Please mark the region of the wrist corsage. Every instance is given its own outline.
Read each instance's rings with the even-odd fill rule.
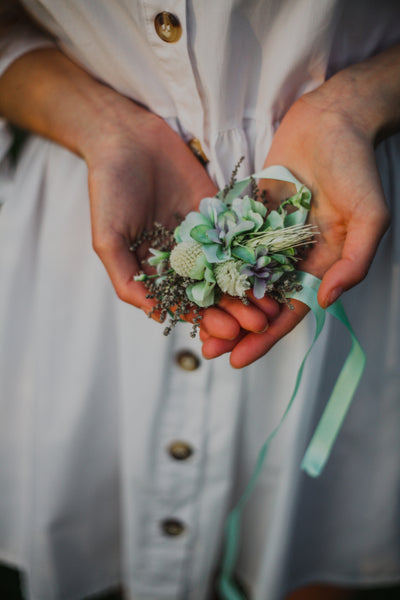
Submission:
[[[247,302],[246,292],[251,289],[257,299],[267,294],[280,302],[289,303],[287,296],[301,288],[296,276],[295,264],[304,256],[305,248],[314,242],[315,227],[305,223],[310,206],[311,192],[282,167],[271,167],[263,171],[263,176],[288,181],[288,175],[296,186],[296,193],[281,202],[277,209],[268,210],[266,195],[260,192],[253,177],[238,182],[235,177],[240,162],[236,167],[229,184],[214,197],[202,198],[198,212],[190,212],[174,231],[168,231],[158,224],[152,232],[147,232],[145,238],[153,245],[150,249],[151,257],[146,261],[158,271],[155,275],[148,275],[143,272],[136,276],[134,280],[144,282],[149,291],[148,296],[157,302],[154,311],[159,311],[162,321],[170,314],[170,322],[163,332],[167,335],[175,324],[188,313],[193,312],[195,322],[192,336],[196,331],[200,317],[199,308],[206,308],[217,303],[221,294],[227,294]],[[250,186],[251,194],[240,196],[241,190]],[[133,249],[142,241],[138,240]]]

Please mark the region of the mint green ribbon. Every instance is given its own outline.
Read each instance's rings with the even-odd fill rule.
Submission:
[[[309,476],[316,477],[320,475],[328,459],[364,370],[366,357],[355,335],[341,302],[337,301],[326,310],[346,327],[351,337],[351,348],[338,377],[326,406],[302,460],[301,467]],[[299,282],[302,286],[301,291],[289,294],[291,298],[305,303],[313,312],[316,323],[314,338],[299,368],[296,379],[294,389],[288,404],[280,420],[263,445],[259,453],[254,471],[246,488],[238,503],[228,516],[225,534],[225,550],[219,583],[220,593],[225,600],[245,600],[244,596],[234,583],[233,574],[238,552],[241,514],[255,487],[263,467],[269,446],[283,423],[297,395],[306,362],[322,330],[325,321],[326,311],[319,306],[316,295],[321,281],[312,275],[304,272],[297,272]],[[301,184],[285,167],[275,166],[264,170],[253,177],[277,179],[294,183],[297,191],[301,190]],[[240,194],[249,183],[250,177],[235,184],[231,192],[232,196]]]
[[[326,310],[344,325],[350,333],[351,339],[351,347],[347,358],[337,379],[329,400],[304,456],[301,467],[309,476],[316,477],[320,475],[328,459],[334,443],[338,435],[364,370],[366,361],[366,356],[355,335],[341,302],[337,301]],[[318,279],[309,274],[302,273],[304,280],[314,279],[319,283]],[[317,311],[323,311],[317,303]],[[308,304],[314,313],[316,309]],[[305,281],[302,286],[308,286]],[[301,291],[298,299],[301,300]]]
[[[316,477],[320,475],[328,459],[364,370],[366,358],[350,324],[341,302],[338,300],[326,310],[344,325],[350,333],[352,344],[349,352],[321,418],[317,426],[303,458],[301,467],[309,476]],[[322,330],[325,320],[326,311],[319,306],[317,299],[317,293],[320,283],[319,279],[308,273],[298,272],[298,279],[302,286],[302,290],[291,294],[291,298],[298,300],[306,304],[313,312],[316,323],[314,338],[299,368],[293,392],[288,404],[280,420],[263,445],[259,453],[255,469],[247,486],[239,501],[228,517],[226,525],[225,540],[225,551],[219,583],[220,593],[225,600],[245,600],[244,596],[236,586],[232,578],[239,545],[240,522],[243,509],[253,491],[262,470],[269,446],[285,419],[297,395],[306,361]]]

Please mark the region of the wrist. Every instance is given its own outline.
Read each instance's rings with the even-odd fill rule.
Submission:
[[[102,146],[110,143],[128,132],[142,129],[149,121],[157,118],[141,107],[95,79],[56,49],[36,49],[21,56],[7,69],[0,79],[0,115],[18,126],[56,142],[82,157],[88,162],[98,153]],[[29,103],[25,102],[28,96]]]
[[[400,46],[396,46],[363,62],[351,66],[337,73],[314,91],[303,97],[321,110],[336,113],[349,122],[374,144],[400,130]]]
[[[93,113],[88,125],[79,137],[78,144],[78,152],[85,160],[90,167],[102,162],[110,157],[114,158],[125,151],[125,147],[129,145],[129,152],[136,144],[140,146],[143,153],[148,146],[160,144],[162,140],[160,129],[164,123],[161,118],[129,99],[104,86],[101,95],[96,101],[96,109]]]

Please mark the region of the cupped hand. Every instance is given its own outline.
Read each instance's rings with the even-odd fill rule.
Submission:
[[[126,100],[120,99],[125,105],[119,118],[124,122],[105,127],[105,131],[100,133],[95,149],[87,159],[89,171],[89,188],[93,246],[107,270],[118,296],[123,300],[146,310],[154,304],[146,298],[147,291],[142,283],[133,281],[133,277],[143,267],[148,248],[140,248],[135,252],[130,251],[131,246],[143,231],[153,229],[155,221],[169,228],[175,228],[181,217],[191,210],[202,197],[215,194],[216,189],[206,172],[177,134],[160,118]]]
[[[322,101],[317,91],[301,98],[291,107],[276,132],[265,166],[276,164],[284,165],[301,181],[311,189],[313,196],[309,220],[319,231],[315,244],[299,268],[322,279],[318,294],[319,304],[324,308],[330,305],[346,290],[360,282],[366,275],[380,240],[389,225],[389,217],[375,160],[372,137],[361,124],[337,107]],[[233,367],[239,368],[247,365],[264,355],[279,340],[296,326],[308,311],[306,305],[292,300],[293,310],[284,305],[279,314],[264,333],[246,333],[242,331],[234,341],[219,340],[207,333],[202,334],[204,357],[212,358],[226,352],[231,352],[230,360]],[[260,187],[266,189],[273,204],[292,194],[292,190],[282,183],[265,181],[260,182]]]
[[[192,210],[196,210],[202,197],[213,196],[218,191],[206,171],[178,135],[160,118],[125,99],[120,99],[118,118],[110,125],[106,123],[85,158],[88,164],[93,246],[105,266],[119,298],[149,313],[154,305],[154,301],[146,297],[148,292],[143,283],[134,281],[133,276],[141,270],[147,270],[146,260],[149,248],[143,245],[133,252],[129,249],[143,231],[152,229],[156,221],[167,228],[175,228],[182,217]],[[229,302],[203,311],[202,325],[211,334],[221,339],[236,339],[243,328],[247,331],[262,331],[266,328],[268,318],[265,312],[254,304],[243,316],[241,306]]]

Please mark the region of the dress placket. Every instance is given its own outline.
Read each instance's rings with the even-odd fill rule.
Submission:
[[[146,541],[146,575],[140,574],[142,586],[157,597],[164,595],[169,598],[185,597],[185,589],[190,586],[190,563],[197,531],[197,515],[199,508],[208,422],[209,404],[208,386],[210,365],[201,359],[197,340],[190,340],[188,327],[181,326],[182,330],[172,339],[165,366],[165,377],[158,417],[153,430],[154,445],[152,481],[152,494],[147,508],[152,517],[145,523],[146,531],[143,537]]]
[[[190,326],[178,325],[171,339],[163,376],[162,400],[159,404],[158,417],[153,427],[153,448],[151,482],[151,493],[147,494],[147,517],[142,524],[142,566],[136,578],[141,581],[134,588],[142,599],[157,597],[203,600],[207,592],[206,582],[212,575],[211,566],[215,561],[224,520],[224,513],[230,500],[233,463],[235,455],[233,442],[240,412],[241,392],[241,374],[232,370],[224,358],[217,373],[214,364],[201,358],[199,341],[189,338]]]
[[[173,0],[168,3],[167,7],[156,1],[143,2],[143,13],[145,17],[146,34],[149,45],[160,63],[160,76],[166,89],[170,95],[176,108],[176,113],[179,117],[180,133],[188,143],[193,138],[198,139],[207,154],[205,146],[205,112],[200,90],[191,58],[187,25],[188,16],[186,2],[181,0]]]

